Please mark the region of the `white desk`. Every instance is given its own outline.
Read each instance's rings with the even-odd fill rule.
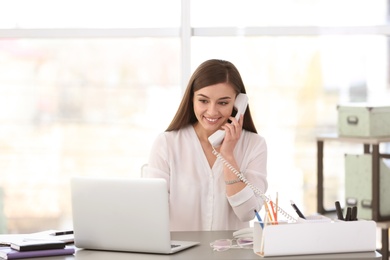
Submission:
[[[209,244],[217,239],[228,238],[232,238],[232,231],[204,231],[202,232],[172,232],[172,239],[177,240],[186,240],[201,241],[200,245],[194,247],[172,255],[161,255],[149,254],[131,253],[113,252],[89,250],[78,250],[74,256],[65,256],[51,257],[50,260],[108,260],[130,260],[134,259],[139,260],[165,260],[178,259],[182,260],[207,259],[264,259],[254,253],[253,250],[241,249],[231,249],[221,252],[213,251]],[[319,259],[323,260],[336,259],[350,260],[365,259],[382,259],[381,255],[377,252],[364,252],[362,253],[328,254],[320,255],[288,256],[290,257],[276,257],[264,258],[273,260],[284,259],[300,260],[311,259]]]

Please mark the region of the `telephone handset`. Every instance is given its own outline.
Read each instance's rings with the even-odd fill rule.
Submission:
[[[244,113],[247,107],[248,99],[247,95],[242,93],[238,94],[234,103],[234,106],[237,111],[236,115],[235,116],[236,120],[239,120],[241,114],[245,114]],[[225,131],[223,130],[218,130],[208,138],[209,141],[213,147],[218,147],[222,142],[225,136]]]

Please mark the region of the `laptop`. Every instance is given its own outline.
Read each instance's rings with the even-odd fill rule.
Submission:
[[[167,185],[165,179],[151,178],[114,178],[92,177],[72,177],[71,182],[72,212],[75,246],[79,248],[99,250],[134,252],[165,254],[172,254],[199,244],[199,242],[191,241],[171,241],[171,236],[169,228],[169,209]]]

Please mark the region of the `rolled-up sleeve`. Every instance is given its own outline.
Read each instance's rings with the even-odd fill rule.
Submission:
[[[260,211],[260,210],[264,203],[260,194],[256,194],[250,186],[251,186],[263,194],[265,193],[268,187],[267,176],[267,147],[264,138],[253,134],[251,140],[245,140],[248,142],[246,147],[244,152],[240,151],[244,156],[240,159],[245,163],[240,163],[247,166],[244,168],[240,169],[244,176],[248,180],[248,185],[242,190],[233,196],[227,197],[229,202],[238,218],[242,221],[251,221],[255,216],[254,210]],[[237,158],[241,158],[239,154]]]

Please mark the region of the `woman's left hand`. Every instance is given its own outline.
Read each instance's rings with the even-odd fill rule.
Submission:
[[[220,152],[223,156],[233,156],[233,152],[236,145],[240,137],[242,132],[243,122],[243,115],[240,115],[240,117],[238,121],[233,117],[228,118],[230,119],[232,123],[227,123],[221,127],[225,132],[226,133],[223,141],[221,145]]]

